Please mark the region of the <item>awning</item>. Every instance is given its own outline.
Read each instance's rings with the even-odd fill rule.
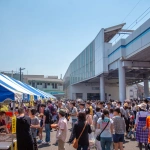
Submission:
[[[9,88],[10,87],[7,87],[1,83],[0,84],[0,104],[1,102],[10,101],[17,101],[15,100],[20,101],[22,100],[22,93],[21,93]]]

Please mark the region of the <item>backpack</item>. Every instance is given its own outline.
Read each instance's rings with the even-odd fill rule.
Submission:
[[[49,123],[52,124],[53,123],[51,110],[49,108],[45,108],[46,113],[49,113]]]

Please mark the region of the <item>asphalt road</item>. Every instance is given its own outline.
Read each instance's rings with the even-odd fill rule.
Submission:
[[[58,147],[53,144],[56,142],[56,131],[53,130],[51,133],[51,137],[50,135],[51,139],[51,145],[50,146],[41,144],[40,146],[39,144],[39,150],[58,150]],[[138,150],[138,146],[137,148],[138,143],[134,140],[125,139],[124,148],[124,150]],[[71,146],[73,145],[70,145],[67,143],[65,145],[66,150],[76,150]],[[71,133],[68,129],[67,140],[65,141],[69,141],[68,140],[70,136]],[[68,123],[69,128],[70,128],[70,124]],[[44,136],[45,138],[45,134],[44,132]]]

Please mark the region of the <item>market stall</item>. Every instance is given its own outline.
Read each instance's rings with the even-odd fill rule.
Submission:
[[[39,99],[41,100],[55,99],[55,97],[49,94],[34,88],[26,84],[14,79],[2,74],[0,74],[0,113],[5,112],[6,118],[6,125],[8,133],[1,133],[0,131],[0,150],[16,150],[17,148],[17,143],[15,133],[16,135],[16,118],[17,114],[16,110],[21,106],[23,101],[25,100],[27,104],[32,107],[33,106],[34,106],[35,101]]]

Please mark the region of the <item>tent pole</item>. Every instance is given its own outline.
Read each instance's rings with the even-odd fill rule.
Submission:
[[[13,102],[13,117],[15,113],[14,114],[15,110],[15,102]],[[14,137],[13,139],[13,132],[12,135],[12,150],[14,150],[13,141]]]

